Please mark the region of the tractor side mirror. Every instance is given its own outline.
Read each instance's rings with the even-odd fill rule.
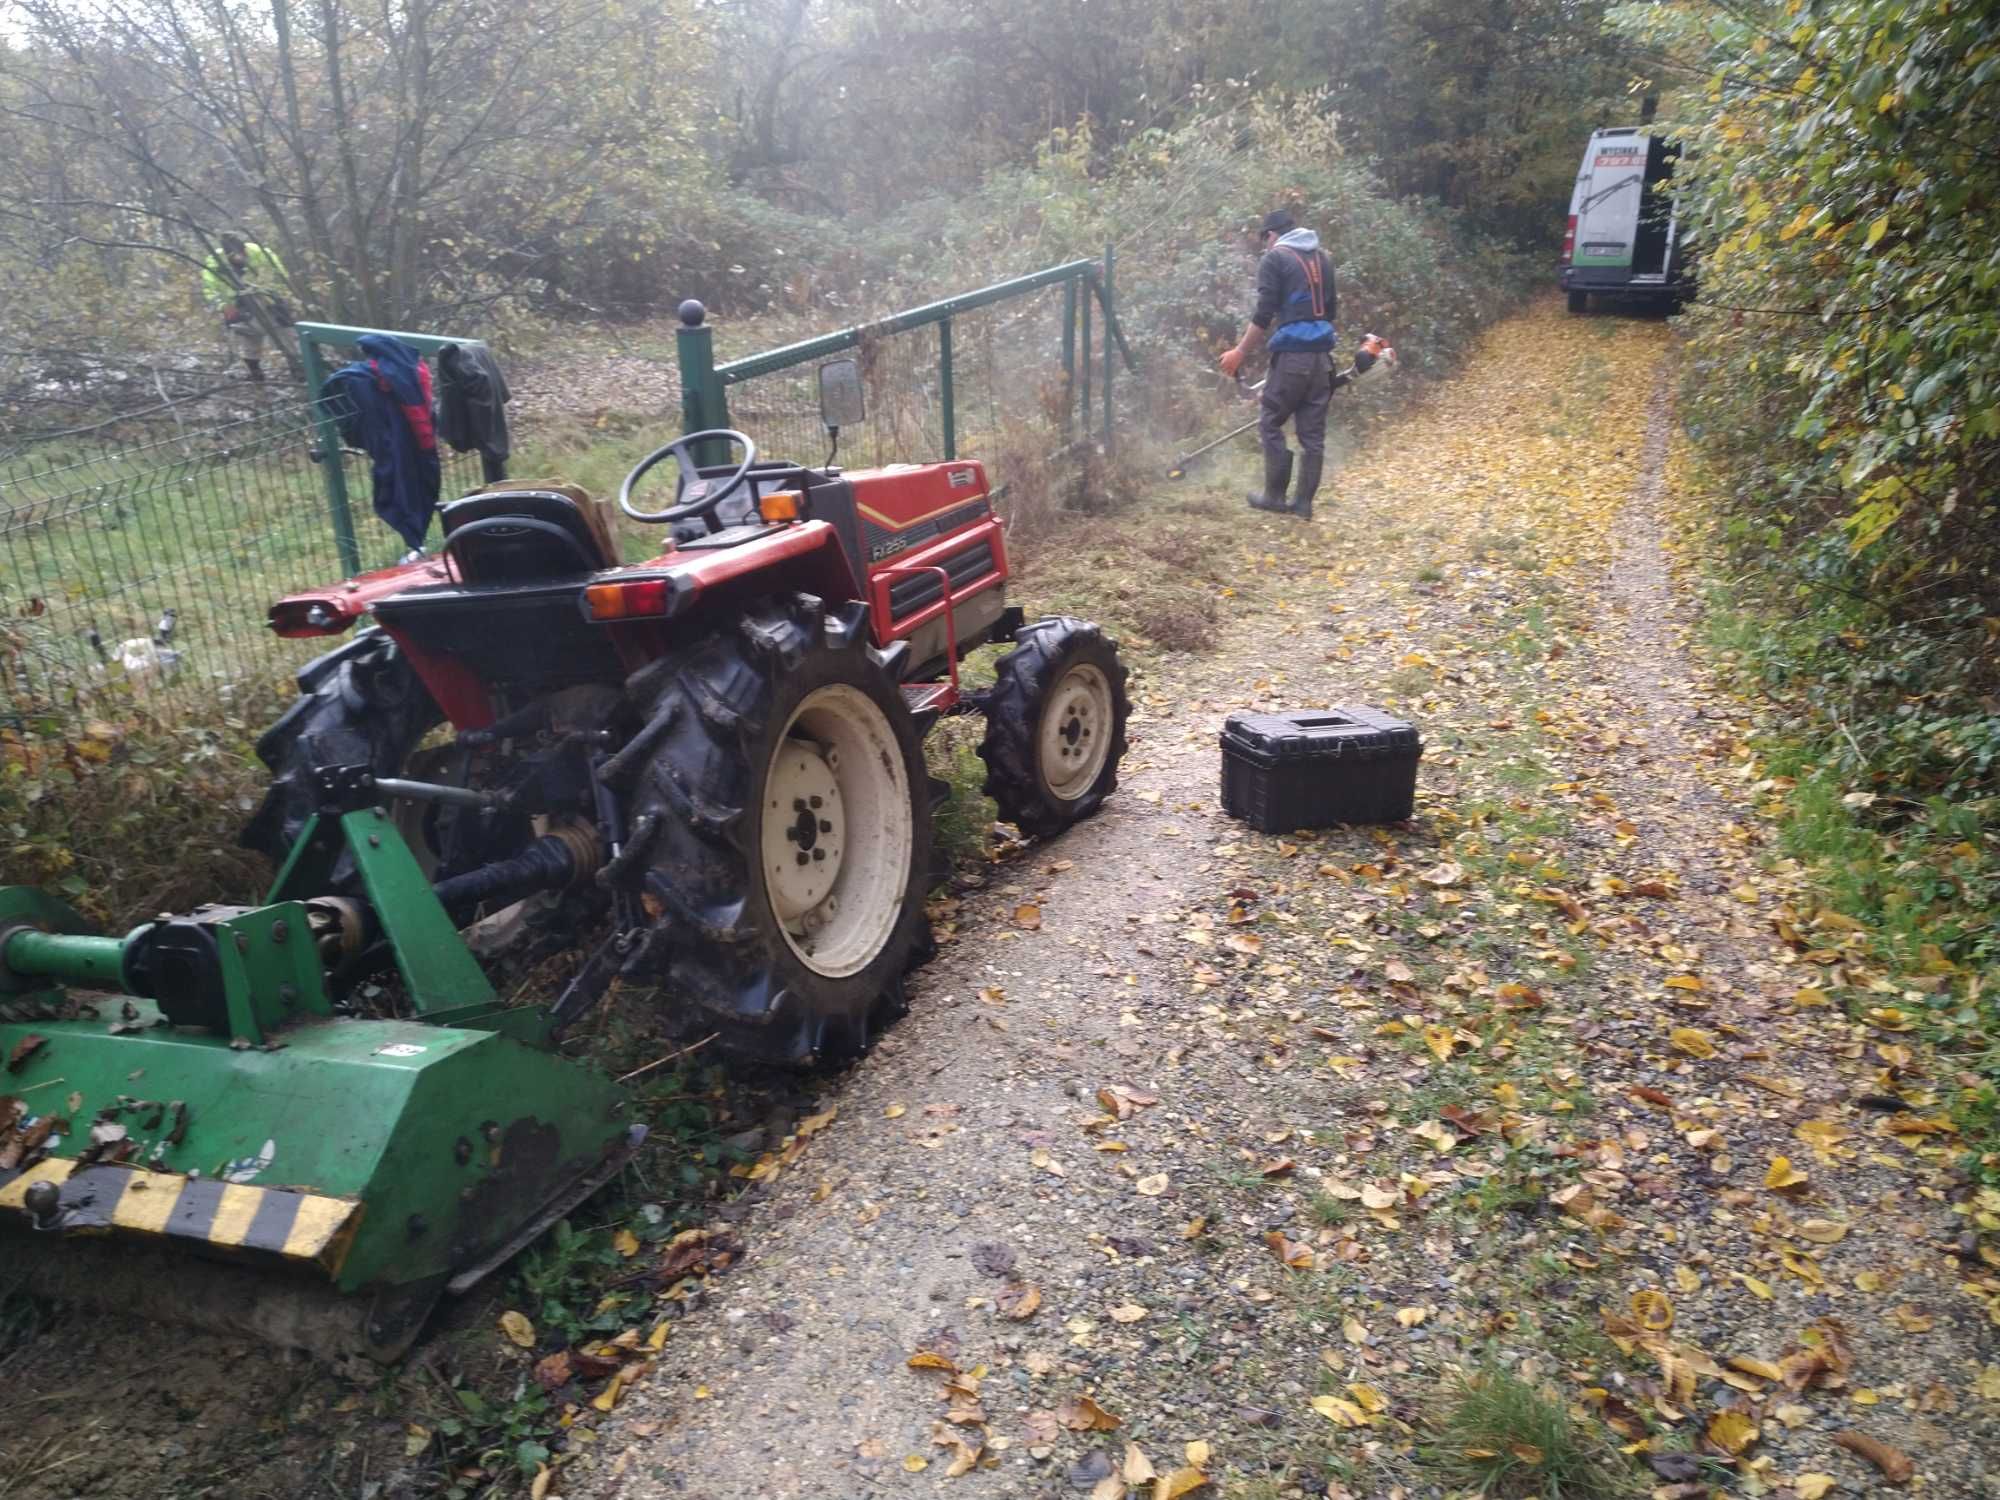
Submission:
[[[858,362],[851,357],[824,362],[818,369],[820,415],[824,426],[835,433],[841,428],[860,424],[865,418],[864,390]]]

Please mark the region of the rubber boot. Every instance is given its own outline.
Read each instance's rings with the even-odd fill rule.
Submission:
[[[1255,509],[1271,512],[1284,513],[1289,509],[1286,494],[1293,467],[1293,453],[1287,448],[1279,458],[1266,453],[1264,463],[1264,485],[1261,493],[1253,492],[1247,496],[1248,504]]]
[[[261,362],[257,360],[251,360],[245,359],[249,379],[254,383],[261,384],[265,382],[265,374]]]
[[[1320,481],[1323,464],[1323,453],[1302,453],[1299,460],[1296,489],[1291,504],[1291,511],[1300,518],[1309,521],[1313,518],[1313,503]]]

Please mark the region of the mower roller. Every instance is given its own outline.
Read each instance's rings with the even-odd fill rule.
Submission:
[[[606,515],[570,485],[494,486],[441,506],[442,552],[279,601],[270,617],[281,636],[331,636],[373,624],[299,673],[300,697],[257,746],[274,778],[243,839],[278,868],[264,903],[162,915],[121,937],[97,935],[61,901],[27,888],[0,889],[0,1272],[23,1271],[34,1289],[338,1355],[398,1356],[442,1294],[466,1290],[617,1174],[646,1134],[634,1100],[562,1042],[607,993],[672,1035],[716,1040],[734,1058],[793,1067],[851,1060],[904,1008],[904,975],[932,951],[923,903],[938,879],[930,820],[948,788],[927,775],[921,738],[942,715],[983,712],[988,794],[1024,834],[1051,836],[1102,807],[1125,749],[1126,672],[1098,627],[1062,616],[1029,623],[1005,601],[1010,565],[981,464],[961,461],[854,472],[762,460],[742,433],[709,430],[669,442],[631,470],[618,497],[627,518],[673,528],[654,557],[620,566]],[[573,951],[573,977],[539,1004],[499,1001],[484,965],[534,964]],[[984,693],[960,687],[960,658],[986,643],[1010,644]],[[675,503],[647,509],[639,491],[668,459],[678,468]]]

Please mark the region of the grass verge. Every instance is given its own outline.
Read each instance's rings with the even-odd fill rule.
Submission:
[[[1496,1365],[1456,1374],[1448,1378],[1431,1418],[1432,1442],[1423,1456],[1448,1482],[1471,1489],[1475,1494],[1503,1497],[1539,1496],[1546,1500],[1612,1500],[1637,1493],[1635,1475],[1597,1425],[1574,1418],[1558,1394]]]
[[[1838,687],[1854,677],[1894,676],[1899,669],[1885,658],[1856,665],[1855,656],[1872,650],[1862,605],[1824,602],[1802,615],[1776,582],[1754,573],[1710,587],[1704,619],[1705,650],[1726,681],[1758,706],[1750,744],[1761,810],[1773,825],[1778,847],[1807,879],[1816,905],[1794,914],[1802,939],[1816,950],[1839,952],[1846,985],[1835,997],[1856,1017],[1880,1020],[1885,1007],[1898,1014],[1891,1028],[1920,1034],[1947,1062],[1949,1104],[1962,1141],[1961,1167],[1978,1182],[2000,1184],[2000,990],[1989,979],[2000,953],[2000,800],[1977,775],[1947,790],[1926,789],[1907,753],[1912,722],[1927,712],[1920,697],[1867,698]],[[1941,719],[1934,727],[1933,747],[1956,732]]]

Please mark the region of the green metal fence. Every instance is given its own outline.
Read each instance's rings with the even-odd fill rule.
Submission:
[[[350,525],[344,544],[328,513],[329,473],[355,494],[369,493],[368,460],[326,440],[338,414],[325,402],[290,401],[250,411],[237,420],[165,436],[118,450],[69,451],[53,459],[19,459],[0,467],[0,732],[47,733],[121,709],[186,710],[220,718],[243,693],[278,682],[318,648],[273,636],[264,623],[269,603],[288,591],[392,561],[404,550],[398,537],[371,517]],[[460,493],[481,483],[478,456],[445,454],[445,494]]]
[[[974,457],[1001,464],[1015,443],[1042,456],[1089,442],[1109,451],[1114,441],[1114,373],[1117,363],[1136,369],[1116,314],[1113,253],[1107,248],[1103,261],[1079,259],[795,343],[717,364],[712,331],[697,303],[689,308],[677,340],[685,429],[735,428],[747,432],[769,456],[812,462],[822,457],[827,438],[819,420],[815,365],[850,351],[860,364],[868,400],[863,431],[841,433],[841,459],[853,465]]]
[[[278,639],[265,626],[267,606],[285,592],[395,561],[403,543],[354,504],[370,490],[367,456],[340,447],[337,410],[320,394],[330,367],[322,350],[349,350],[369,329],[301,323],[298,333],[310,400],[282,401],[261,390],[246,392],[242,417],[199,429],[181,428],[120,450],[77,452],[0,464],[0,732],[53,733],[95,714],[136,707],[215,716],[245,694],[278,683],[319,646]],[[1035,457],[1113,444],[1115,364],[1135,368],[1117,320],[1111,255],[1073,261],[824,335],[718,364],[705,320],[682,327],[678,348],[686,429],[740,426],[770,455],[814,462],[825,456],[814,365],[850,351],[862,368],[869,409],[861,430],[842,433],[840,461],[853,465],[975,456],[994,464],[1004,484],[1011,454]],[[445,496],[464,494],[485,482],[478,455],[442,452]],[[428,356],[467,338],[392,332]]]

